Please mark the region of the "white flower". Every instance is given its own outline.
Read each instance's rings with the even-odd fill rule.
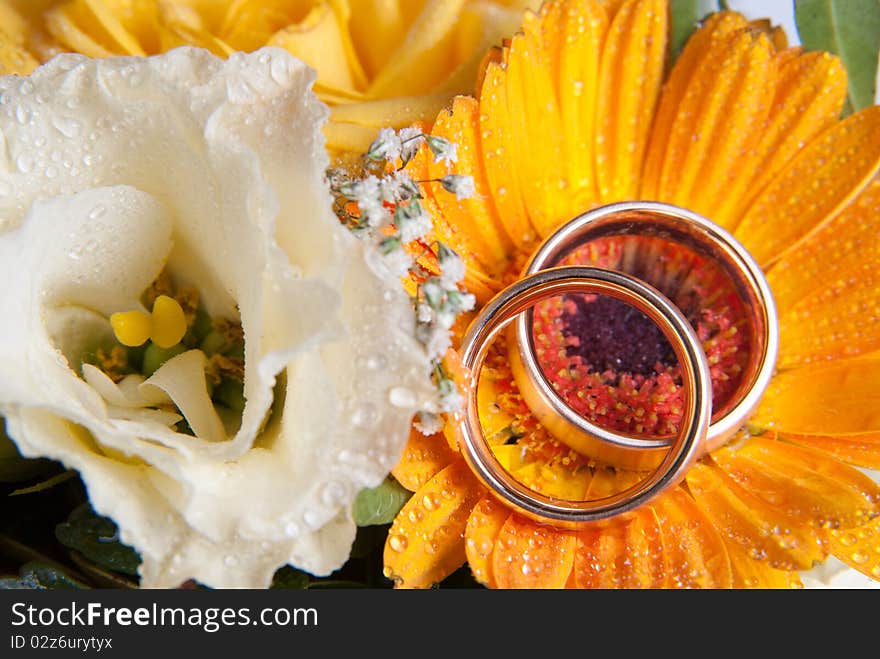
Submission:
[[[415,412],[434,397],[429,358],[414,339],[415,321],[410,301],[396,279],[379,277],[368,267],[367,246],[350,235],[334,218],[324,176],[327,163],[321,130],[328,111],[310,92],[315,73],[282,50],[268,49],[221,60],[202,50],[180,49],[156,58],[95,60],[64,54],[26,78],[0,77],[0,275],[4,288],[0,308],[0,413],[24,455],[52,457],[81,472],[93,507],[119,524],[121,540],[140,551],[142,586],[171,588],[190,578],[215,587],[266,587],[277,567],[289,563],[316,574],[327,574],[346,561],[355,532],[349,509],[359,489],[378,485],[400,456]],[[205,386],[205,354],[194,348],[168,361],[147,381],[135,374],[115,383],[99,368],[83,367],[83,355],[113,336],[107,318],[115,312],[141,309],[141,295],[163,271],[197,290],[208,314],[240,323],[244,333],[244,412],[237,418],[219,418]],[[391,404],[389,391],[411,390],[413,406]],[[179,433],[172,424],[184,416],[196,435]],[[387,355],[384,369],[369,368]]]
[[[443,177],[440,181],[444,189],[449,192],[456,195],[457,200],[461,200],[473,197],[476,193],[475,184],[473,177],[468,175],[461,175],[451,174]]]
[[[457,161],[457,144],[451,142],[442,137],[431,135],[427,135],[426,140],[429,147],[434,155],[434,159],[435,163],[444,162],[449,166]]]

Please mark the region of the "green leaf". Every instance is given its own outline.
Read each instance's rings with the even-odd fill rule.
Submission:
[[[279,589],[302,590],[309,587],[310,578],[307,574],[296,569],[290,566],[285,566],[276,571],[270,589]]]
[[[809,50],[823,50],[839,55],[847,69],[849,80],[848,98],[850,110],[859,110],[874,103],[878,55],[880,51],[880,2],[876,0],[796,0],[796,20],[800,38],[805,48]]]
[[[718,1],[713,0],[670,0],[670,12],[672,24],[670,39],[671,52],[674,58],[677,58],[689,38],[697,28],[699,21],[720,9]]]
[[[363,526],[387,524],[391,522],[410,497],[411,493],[400,485],[397,481],[390,477],[377,487],[362,490],[356,497],[353,508],[354,519],[358,526]]]
[[[76,550],[97,566],[132,576],[136,576],[140,558],[135,550],[119,541],[117,527],[112,520],[97,515],[86,503],[75,509],[64,523],[57,525],[55,532],[57,539],[68,548]]]
[[[0,578],[0,589],[76,590],[89,589],[87,585],[75,579],[56,567],[35,561],[31,561],[22,566],[18,578],[12,577]]]

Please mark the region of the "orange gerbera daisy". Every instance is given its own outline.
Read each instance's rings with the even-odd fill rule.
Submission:
[[[765,269],[778,305],[781,336],[778,370],[755,415],[734,442],[697,462],[682,483],[631,514],[576,533],[529,521],[500,504],[472,475],[451,438],[414,433],[393,475],[414,494],[392,524],[385,549],[385,574],[404,588],[436,584],[467,561],[476,580],[491,587],[787,587],[800,585],[799,573],[833,557],[880,581],[880,487],[859,468],[880,468],[880,300],[877,267],[880,248],[880,106],[839,119],[846,92],[846,73],[837,57],[786,47],[780,38],[732,12],[715,13],[695,34],[665,77],[668,10],[665,0],[553,0],[544,4],[486,67],[479,98],[459,97],[437,119],[432,132],[459,144],[458,164],[434,163],[425,152],[410,163],[415,179],[432,180],[451,172],[474,176],[478,195],[463,201],[425,190],[441,241],[456,248],[467,264],[466,283],[482,304],[517,275],[539,239],[591,207],[626,200],[654,200],[682,206],[705,215],[733,233]],[[502,345],[496,345],[481,375],[477,394],[485,432],[499,459],[518,479],[536,489],[568,500],[604,496],[628,486],[642,475],[604,466],[561,445],[536,423],[518,395]],[[700,335],[711,358],[716,398],[736,368],[734,331],[737,309],[704,294],[693,313],[707,323]],[[622,378],[607,388],[613,400],[651,413],[657,398],[638,400],[639,386],[624,387]],[[620,266],[620,245],[609,244],[581,256],[581,261]],[[611,411],[604,419],[632,429],[635,422]]]

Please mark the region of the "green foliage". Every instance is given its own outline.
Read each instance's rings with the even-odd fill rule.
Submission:
[[[310,579],[309,575],[290,566],[285,566],[276,571],[270,589],[304,590],[308,588]]]
[[[858,110],[873,104],[875,99],[875,88],[880,46],[880,0],[796,0],[796,18],[800,39],[807,50],[823,50],[839,55],[846,67],[849,76],[848,111]]]
[[[29,480],[47,472],[56,464],[48,460],[39,459],[35,460],[22,457],[16,445],[7,435],[5,429],[5,420],[0,417],[0,483],[17,483]]]
[[[353,508],[354,519],[358,526],[380,525],[390,523],[410,497],[411,493],[404,488],[395,480],[389,477],[377,487],[362,490],[356,497]]]
[[[69,590],[76,590],[89,589],[87,585],[75,579],[57,567],[37,561],[31,561],[21,567],[18,577],[12,577],[0,578],[0,590],[7,589]]]
[[[718,2],[714,0],[708,2],[704,0],[671,0],[670,4],[671,24],[670,46],[672,57],[677,58],[689,38],[697,28],[698,22],[708,15],[721,9]]]
[[[97,566],[113,571],[135,576],[141,559],[135,550],[119,541],[117,527],[112,520],[97,515],[87,503],[75,508],[66,521],[56,526],[55,535],[62,544],[77,551]]]

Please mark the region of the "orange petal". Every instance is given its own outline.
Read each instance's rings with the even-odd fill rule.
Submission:
[[[576,542],[573,534],[529,521],[513,514],[507,519],[498,535],[493,554],[492,569],[498,588],[509,589],[539,588],[544,589],[560,589],[565,587],[573,566]]]
[[[579,533],[573,573],[575,588],[662,588],[665,582],[665,562],[659,527],[652,511],[646,507],[636,511],[625,520],[609,523],[596,529]]]
[[[877,517],[870,523],[855,529],[840,531],[833,531],[829,533],[829,542],[831,553],[840,560],[856,570],[880,582],[880,517]]]
[[[734,226],[757,193],[778,174],[797,152],[817,135],[837,121],[847,95],[847,77],[845,69],[839,58],[824,52],[811,52],[803,55],[778,57],[779,71],[775,94],[766,124],[760,128],[754,152],[743,157],[725,194],[719,196],[715,205],[707,211],[716,222],[724,226]]]
[[[643,161],[655,108],[659,98],[665,62],[668,25],[668,7],[664,0],[630,0],[621,7],[612,21],[602,55],[599,84],[596,162],[599,197],[604,203],[638,198]]]
[[[727,193],[742,168],[744,160],[751,158],[772,103],[776,76],[776,65],[773,46],[765,35],[745,28],[733,33],[726,38],[713,40],[705,57],[698,66],[683,97],[670,135],[658,192],[659,199],[684,206],[712,217],[712,212]]]
[[[697,504],[724,537],[743,546],[751,557],[758,560],[766,560],[771,567],[784,570],[807,569],[825,558],[826,552],[817,530],[794,523],[781,512],[755,495],[741,487],[719,468],[709,463],[700,463],[693,467],[686,477],[687,485]]]
[[[877,211],[880,206],[880,179],[875,179],[838,215],[794,249],[788,252],[769,269],[768,278],[778,310],[782,314],[787,313],[796,303],[813,294],[827,282],[831,283],[850,272],[860,264],[874,262],[880,259],[880,215]]]
[[[661,176],[673,125],[679,113],[679,109],[695,73],[711,52],[718,52],[713,44],[717,41],[725,42],[732,33],[746,26],[747,22],[741,14],[728,11],[713,13],[688,41],[663,88],[650,138],[650,143],[646,156],[641,197],[645,199],[658,199]]]
[[[567,189],[563,197],[570,202],[564,214],[568,217],[575,217],[598,203],[595,156],[596,107],[598,94],[600,59],[609,21],[604,9],[595,2],[566,3],[561,39],[560,70],[557,79],[563,136],[564,157],[561,164],[566,168]]]
[[[477,482],[464,462],[460,460],[446,467],[414,494],[394,520],[384,550],[384,574],[395,581],[396,588],[426,588],[442,580],[463,564],[466,558],[463,538],[468,518],[474,506],[484,495],[485,490]]]
[[[496,542],[503,526],[512,514],[510,510],[493,497],[485,497],[477,503],[468,519],[465,534],[465,548],[468,564],[475,579],[482,584],[493,588],[497,586],[493,571],[493,555]]]
[[[785,441],[824,452],[846,463],[860,467],[871,469],[880,469],[880,433],[855,434],[834,436],[826,435],[801,435],[790,433],[785,433],[778,436]]]
[[[778,570],[771,567],[764,561],[754,560],[738,543],[727,543],[727,551],[730,559],[733,576],[733,587],[740,589],[746,588],[761,589],[781,589],[804,588],[797,571]]]
[[[751,423],[761,428],[803,435],[832,435],[880,432],[880,407],[877,403],[880,389],[880,356],[875,355],[807,366],[777,374],[771,382]]]
[[[730,588],[732,584],[732,573],[725,545],[717,530],[695,504],[692,498],[680,487],[675,487],[657,498],[649,504],[659,524],[665,561],[666,588]]]
[[[814,293],[804,298],[779,317],[780,339],[780,351],[777,364],[780,369],[788,368],[845,357],[853,357],[880,349],[880,277],[875,260],[861,263],[848,272],[832,280],[820,279]]]
[[[736,229],[735,234],[761,265],[767,265],[801,242],[840,212],[868,183],[880,169],[880,106],[872,106],[846,118],[821,134],[802,150],[761,193],[748,210],[741,224]]]
[[[440,433],[426,436],[413,427],[410,432],[409,439],[398,464],[390,471],[397,481],[407,489],[413,492],[417,491],[445,467],[449,465],[459,457],[449,446],[444,436]]]
[[[484,164],[493,199],[503,226],[511,241],[522,252],[536,240],[536,233],[529,220],[523,199],[519,172],[515,164],[517,152],[512,117],[508,108],[507,75],[500,64],[492,63],[487,67],[480,97],[480,125],[483,144]]]
[[[773,508],[800,524],[831,528],[846,528],[864,524],[875,514],[880,513],[880,487],[870,477],[819,452],[760,437],[753,437],[736,449],[723,449],[713,452],[713,461],[744,489],[756,495]]]
[[[448,174],[472,175],[477,193],[471,198],[458,201],[455,195],[444,190],[434,183],[434,197],[446,222],[469,234],[476,253],[488,273],[501,273],[507,268],[512,246],[502,228],[489,194],[489,186],[483,166],[483,152],[479,124],[479,104],[475,99],[468,97],[455,97],[451,111],[442,111],[437,117],[431,134],[441,137],[457,145],[457,162],[451,165],[444,162],[436,163],[432,157],[428,165],[429,180],[437,180]]]

